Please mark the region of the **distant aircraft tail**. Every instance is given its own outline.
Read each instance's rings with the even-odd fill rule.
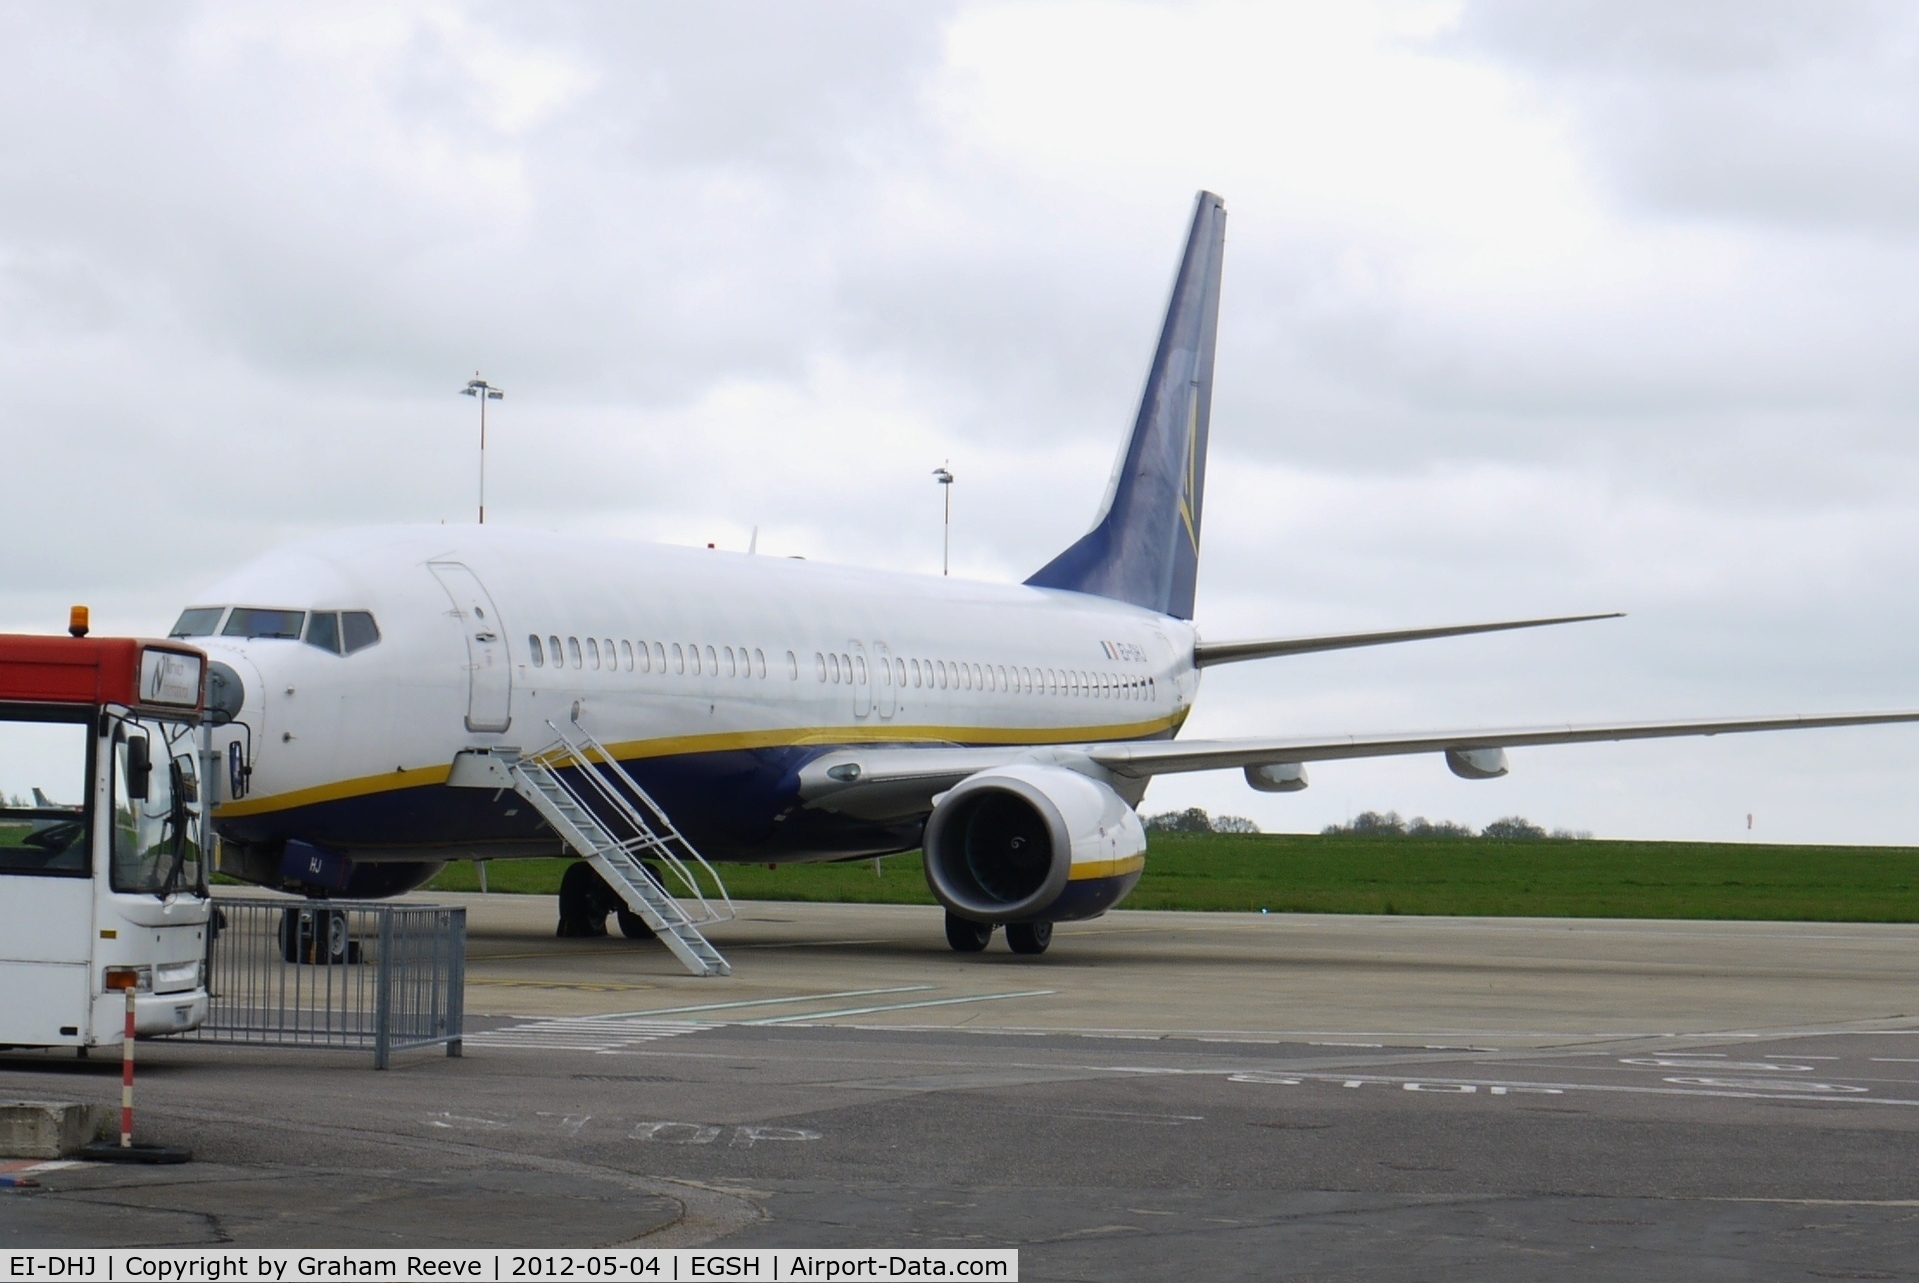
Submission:
[[[1191,228],[1135,424],[1117,463],[1102,508],[1091,530],[1026,581],[1028,585],[1082,592],[1127,602],[1184,619],[1193,618],[1226,211],[1220,197],[1202,190],[1197,197]]]

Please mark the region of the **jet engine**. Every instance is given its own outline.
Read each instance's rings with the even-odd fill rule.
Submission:
[[[1146,835],[1135,810],[1106,783],[1062,766],[1016,764],[975,773],[941,796],[927,821],[924,839],[925,873],[932,892],[953,915],[981,924],[1055,922],[1094,917],[1116,904],[1137,882],[1144,863]]]

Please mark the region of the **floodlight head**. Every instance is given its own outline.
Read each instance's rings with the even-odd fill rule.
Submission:
[[[498,400],[503,398],[504,394],[503,391],[489,388],[486,395],[490,399]]]
[[[954,477],[946,467],[935,468],[932,474],[939,485],[953,485]]]
[[[478,392],[477,388],[470,384],[460,391],[462,395],[470,396],[477,396]]]

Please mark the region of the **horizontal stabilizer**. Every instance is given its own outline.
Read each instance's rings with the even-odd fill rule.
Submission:
[[[1606,613],[1406,630],[1296,638],[1196,643],[1195,663],[1198,667],[1273,657],[1555,625],[1623,617],[1623,612]]]

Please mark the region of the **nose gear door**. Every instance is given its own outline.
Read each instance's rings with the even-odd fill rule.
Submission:
[[[470,732],[503,732],[510,726],[511,670],[505,631],[491,597],[473,571],[459,562],[430,562],[429,568],[453,601],[451,614],[460,620],[465,636],[469,677],[469,703],[465,724]]]

